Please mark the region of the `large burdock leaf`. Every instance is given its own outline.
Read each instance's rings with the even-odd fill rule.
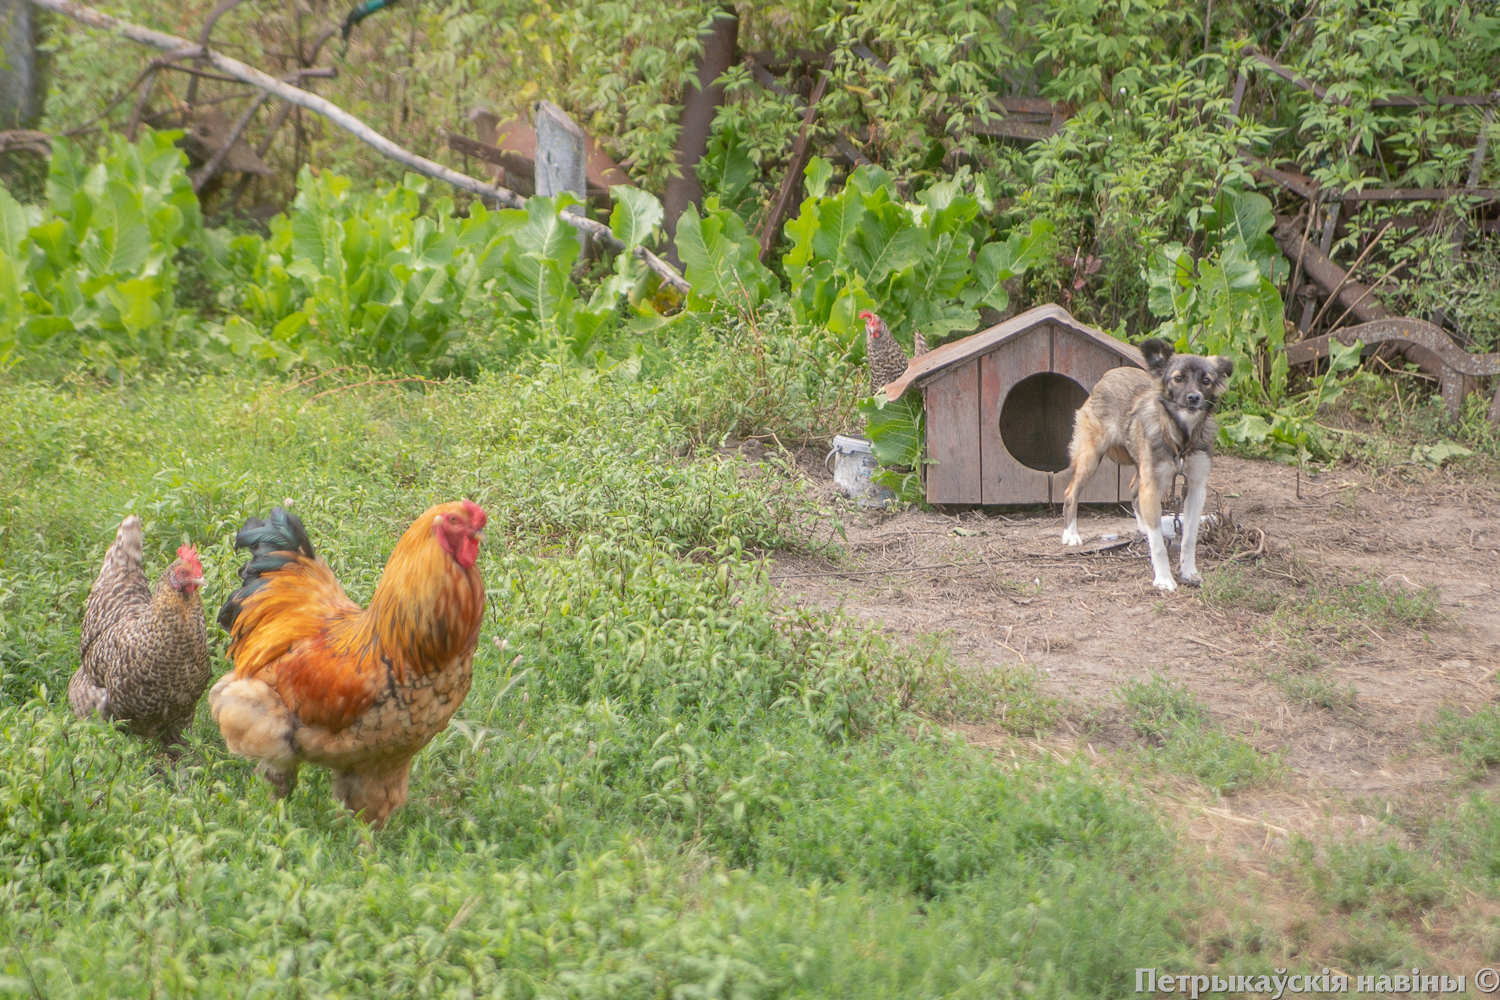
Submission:
[[[1045,255],[1054,227],[1048,220],[1037,219],[1032,221],[1029,234],[1013,232],[1006,241],[987,244],[979,251],[974,270],[975,285],[964,292],[963,299],[971,308],[980,303],[998,310],[1003,310],[1008,303],[1008,293],[1001,287],[1003,282],[1024,272]]]
[[[663,207],[657,198],[645,190],[628,185],[616,185],[611,187],[611,195],[615,202],[610,218],[611,230],[615,237],[623,242],[627,253],[646,241],[663,219]]]
[[[581,250],[581,244],[572,225],[560,218],[560,212],[578,202],[572,195],[565,193],[554,198],[534,197],[528,200],[525,206],[527,222],[515,231],[514,238],[522,250],[572,267]]]
[[[850,263],[861,275],[868,286],[877,285],[892,273],[902,271],[918,261],[929,239],[926,230],[915,226],[909,213],[899,205],[888,203],[864,214],[851,234],[845,251]]]
[[[758,245],[745,232],[743,223],[735,213],[719,208],[717,199],[711,197],[705,201],[705,216],[701,218],[690,205],[679,218],[676,237],[677,250],[687,269],[686,278],[693,288],[693,295],[708,299],[716,299],[743,313],[753,310],[771,293],[771,275],[757,260]]]

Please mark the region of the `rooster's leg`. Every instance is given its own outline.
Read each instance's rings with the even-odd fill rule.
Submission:
[[[277,766],[268,760],[264,760],[256,767],[256,772],[270,784],[277,798],[285,798],[296,788],[298,776],[298,764],[294,761],[288,766]]]
[[[381,827],[392,812],[407,802],[410,762],[408,758],[376,769],[336,772],[333,785],[333,793],[345,806],[376,828]]]

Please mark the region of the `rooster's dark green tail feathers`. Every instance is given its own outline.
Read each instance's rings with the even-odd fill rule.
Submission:
[[[218,624],[230,632],[245,600],[268,582],[261,574],[280,569],[300,556],[310,559],[316,558],[316,553],[299,517],[278,506],[273,508],[266,519],[249,518],[236,535],[236,549],[249,548],[253,557],[238,571],[244,585],[226,600],[217,617]]]

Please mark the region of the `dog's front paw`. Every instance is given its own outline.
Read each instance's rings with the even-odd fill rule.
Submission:
[[[1169,576],[1164,577],[1158,576],[1153,580],[1153,586],[1157,589],[1166,592],[1172,592],[1177,590],[1177,583]]]
[[[1083,544],[1083,540],[1075,525],[1066,528],[1062,535],[1062,541],[1064,545],[1071,546],[1079,546]]]

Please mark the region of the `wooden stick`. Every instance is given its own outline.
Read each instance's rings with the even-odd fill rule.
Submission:
[[[1308,326],[1309,330],[1313,328],[1337,299],[1339,293],[1385,234],[1392,226],[1394,222],[1388,222],[1360,255],[1354,263],[1346,272],[1344,277],[1329,295],[1321,309]]]
[[[798,135],[793,144],[792,154],[780,189],[770,208],[764,221],[760,241],[759,261],[763,264],[768,264],[785,218],[791,211],[792,202],[811,155],[812,129],[818,117],[818,106],[827,88],[832,67],[831,56],[814,89],[804,115],[804,120]]]
[[[514,209],[524,207],[525,199],[508,189],[485,183],[406,150],[348,112],[324,98],[281,81],[253,67],[215,51],[205,51],[205,59],[221,71],[265,91],[287,103],[318,113],[386,156],[420,173]],[[126,22],[71,0],[28,0],[35,6],[54,11],[97,29],[115,32],[132,41],[172,53],[195,55],[200,48],[182,38]],[[616,250],[625,248],[606,225],[590,219],[570,207],[558,214],[565,221]],[[632,251],[666,282],[686,293],[690,287],[685,279],[665,262],[640,245]]]

